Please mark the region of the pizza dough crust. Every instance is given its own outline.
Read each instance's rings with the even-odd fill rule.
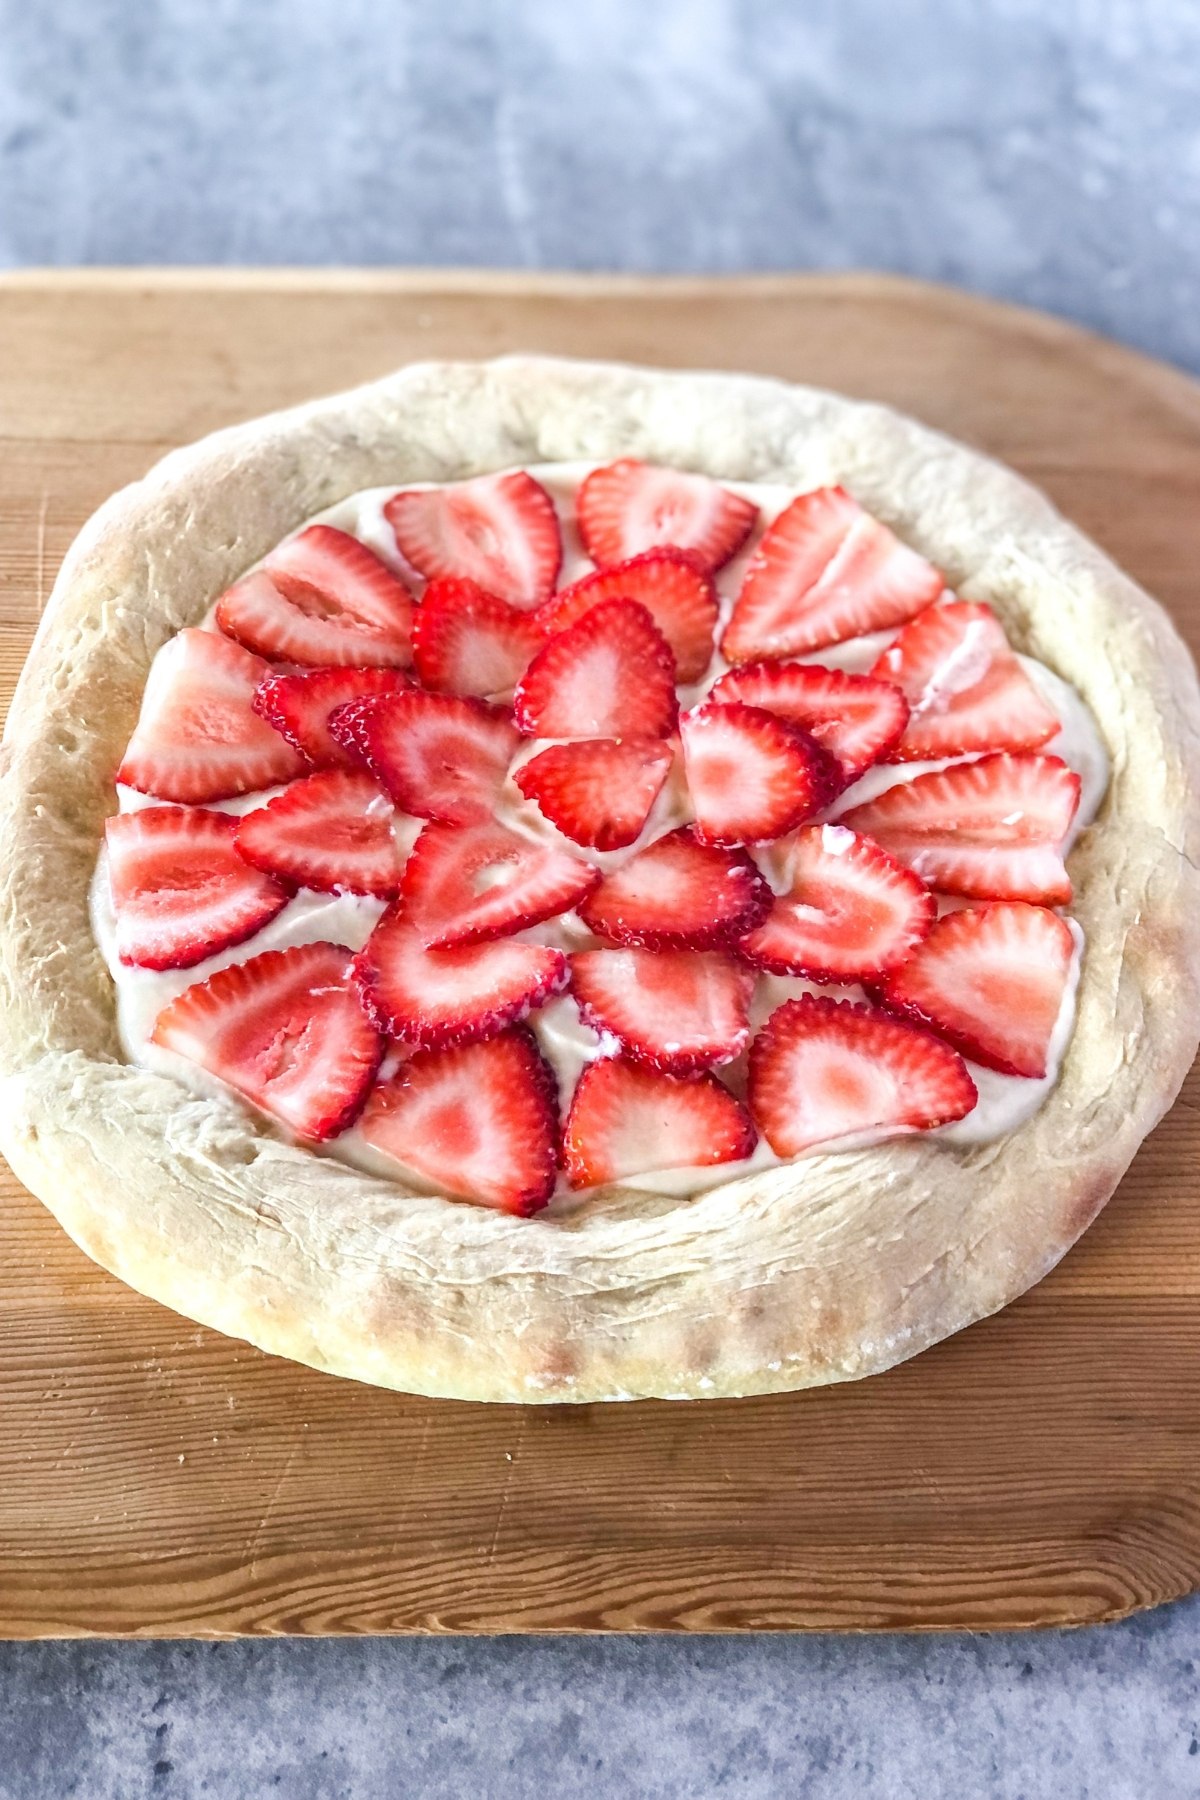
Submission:
[[[1200,693],[1188,653],[1163,611],[1013,472],[884,408],[767,380],[511,357],[497,362],[414,365],[370,386],[218,433],[167,458],[96,513],[66,558],[12,706],[0,773],[0,1144],[14,1169],[89,1255],[137,1289],[216,1329],[333,1373],[418,1393],[500,1402],[730,1396],[796,1388],[878,1372],[1004,1305],[1047,1273],[1103,1206],[1144,1137],[1174,1099],[1196,1047],[1200,1010]],[[1113,758],[1110,793],[1069,859],[1086,943],[1075,1030],[1057,1084],[1034,1119],[998,1142],[958,1149],[923,1136],[762,1172],[683,1200],[626,1187],[609,1189],[566,1218],[525,1221],[403,1189],[282,1141],[235,1103],[207,1100],[120,1060],[111,983],[91,934],[87,895],[117,765],[133,727],[152,656],[173,631],[199,620],[216,594],[304,519],[364,486],[457,478],[500,467],[623,454],[735,479],[813,485],[837,480],[941,567],[960,594],[992,603],[1016,645],[1072,682],[1090,707]]]

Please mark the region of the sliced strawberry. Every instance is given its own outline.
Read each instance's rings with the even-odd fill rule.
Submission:
[[[513,470],[438,487],[397,492],[383,506],[403,557],[426,579],[456,576],[468,578],[502,600],[528,611],[552,593],[562,561],[561,535],[555,506],[546,490],[525,471]]]
[[[397,904],[379,922],[357,960],[356,976],[367,1010],[385,1032],[404,1041],[432,1048],[463,1044],[494,1035],[567,986],[569,971],[566,957],[556,949],[510,939],[437,950],[425,947],[420,931]]]
[[[587,552],[598,565],[616,564],[655,547],[670,546],[692,551],[709,570],[719,569],[737,553],[756,524],[758,506],[706,477],[651,465],[627,457],[590,473],[581,484],[576,497],[577,524]]]
[[[673,730],[677,714],[674,658],[645,606],[619,598],[592,608],[567,629],[551,638],[530,664],[515,691],[514,712],[518,727],[528,735],[563,739],[661,737]]]
[[[873,837],[935,890],[971,898],[1024,899],[1053,905],[1066,904],[1072,895],[1060,848],[1079,804],[1080,780],[1057,756],[999,753],[916,776],[847,811],[839,822]]]
[[[327,727],[330,738],[338,747],[345,760],[345,766],[360,769],[368,766],[368,747],[365,735],[365,722],[381,701],[390,695],[367,693],[338,704],[329,711]]]
[[[254,695],[253,709],[316,767],[356,767],[359,759],[334,739],[328,726],[332,713],[350,702],[400,691],[409,685],[406,677],[395,669],[347,668],[323,668],[300,674],[272,674],[265,677]]]
[[[230,587],[217,602],[216,619],[219,629],[251,650],[269,658],[308,666],[406,666],[411,658],[412,598],[407,588],[379,557],[352,535],[329,525],[311,525],[273,551],[261,566]]]
[[[681,948],[718,948],[754,928],[771,908],[771,890],[746,851],[717,848],[701,842],[692,830],[684,827],[657,840],[604,878],[596,889],[579,907],[580,916],[592,932],[615,943],[658,949]]]
[[[237,848],[247,862],[296,885],[323,892],[367,894],[390,898],[398,892],[405,859],[393,833],[395,811],[389,797],[365,771],[335,769],[320,772],[294,782],[269,803],[246,814],[237,825]]]
[[[139,719],[116,778],[119,782],[168,801],[194,805],[290,781],[306,769],[306,760],[252,709],[256,688],[271,671],[264,661],[216,632],[190,628],[179,631],[155,656],[146,685]]]
[[[805,994],[778,1007],[755,1038],[749,1056],[749,1104],[753,1118],[777,1155],[790,1158],[819,1145],[866,1133],[888,1135],[937,1127],[963,1117],[976,1103],[977,1091],[959,1055],[925,1031],[870,1007]]]
[[[684,1080],[617,1056],[592,1062],[580,1076],[563,1131],[563,1162],[570,1186],[579,1190],[679,1167],[704,1167],[741,1160],[753,1153],[756,1132],[744,1108],[713,1074],[703,1073]]]
[[[775,899],[766,920],[740,941],[740,949],[758,967],[780,974],[802,975],[821,982],[851,982],[870,978],[902,961],[928,933],[937,915],[936,901],[920,880],[868,837],[859,836],[842,825],[823,824],[800,830],[787,846],[788,893]]]
[[[429,948],[442,949],[513,934],[573,907],[599,883],[599,871],[552,846],[514,833],[498,823],[487,822],[461,827],[432,823],[424,827],[410,854],[402,884],[406,915]]]
[[[491,818],[511,759],[520,740],[508,713],[472,698],[430,694],[413,689],[380,699],[353,702],[331,719],[331,728],[340,741],[360,749],[368,765],[402,809],[415,816],[459,825]]]
[[[606,851],[627,847],[637,839],[665,782],[673,760],[673,749],[661,740],[633,738],[622,741],[599,739],[551,745],[517,770],[513,778],[518,788],[559,831],[576,843]]]
[[[891,1006],[929,1026],[964,1055],[988,1067],[1017,1076],[1039,1078],[1046,1073],[1048,1055],[1071,968],[1074,945],[1069,927],[1059,915],[1040,906],[1009,902],[953,911],[942,916],[908,963],[893,972],[881,986],[881,996]]]
[[[414,668],[425,686],[432,691],[485,697],[510,693],[544,640],[544,634],[532,614],[517,608],[465,578],[443,577],[430,582],[415,615],[413,635]]]
[[[848,786],[877,761],[885,757],[902,735],[910,710],[902,692],[892,682],[812,664],[764,661],[729,670],[712,686],[710,700],[724,704],[734,701],[767,710],[806,730],[840,765],[841,785]]]
[[[636,601],[647,609],[674,655],[679,682],[694,683],[704,674],[713,655],[713,635],[718,615],[718,597],[710,574],[692,552],[663,547],[589,574],[545,601],[535,617],[547,636],[564,630],[600,603],[619,597]]]
[[[686,775],[696,817],[696,835],[706,843],[726,846],[765,842],[786,833],[826,804],[839,782],[828,755],[809,734],[761,708],[732,702],[703,704],[680,717],[680,731]]]
[[[748,1008],[756,980],[753,971],[721,953],[686,950],[652,951],[634,947],[579,952],[571,957],[572,988],[583,1018],[597,1030],[617,1036],[626,1054],[663,1071],[683,1075],[728,1062],[743,1051],[749,1040]]]
[[[531,1032],[518,1025],[486,1041],[451,1049],[418,1051],[370,1095],[358,1126],[364,1141],[448,1193],[519,1216],[528,1217],[549,1202],[555,1188],[558,1129],[557,1087],[554,1074],[541,1056]]]
[[[956,756],[974,751],[1036,749],[1058,733],[1061,723],[1018,662],[994,613],[987,605],[959,601],[931,606],[906,625],[873,666],[872,675],[898,684],[912,708],[908,726],[888,757],[895,762]]]
[[[332,1137],[349,1125],[361,1107],[382,1057],[383,1041],[366,1016],[350,977],[354,955],[342,946],[319,942],[263,954],[227,967],[185,991],[158,1015],[151,1041],[198,1064],[290,1128],[301,1140],[318,1141]]]
[[[228,814],[187,807],[146,807],[108,819],[105,826],[109,884],[116,921],[117,952],[122,964],[152,969],[187,968],[248,938],[281,910],[291,895],[288,887],[247,865],[234,846],[238,821]]]
[[[935,600],[944,586],[940,573],[837,486],[798,496],[770,525],[753,555],[722,642],[722,654],[732,663],[795,655],[904,622]]]

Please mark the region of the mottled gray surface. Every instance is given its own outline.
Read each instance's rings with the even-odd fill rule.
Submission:
[[[940,278],[1054,309],[1200,370],[1200,5],[1186,0],[700,0],[95,0],[0,0],[0,264],[142,262],[446,263],[717,270],[869,265]],[[0,1645],[1,1800],[259,1795],[391,1800],[400,1795],[774,1795],[1132,1800],[1200,1794],[1200,1697],[1193,1658],[1200,1601],[1113,1628],[1020,1638],[282,1642],[242,1645]]]

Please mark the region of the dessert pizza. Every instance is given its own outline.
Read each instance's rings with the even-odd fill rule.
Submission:
[[[513,358],[409,369],[372,387],[224,432],[168,459],[98,513],[68,556],[12,709],[2,782],[3,1149],[87,1252],[131,1283],[195,1318],[317,1367],[414,1391],[500,1401],[732,1395],[817,1384],[878,1371],[1006,1303],[1046,1272],[1095,1215],[1184,1077],[1197,1037],[1196,676],[1164,613],[1014,474],[886,410],[772,382]]]

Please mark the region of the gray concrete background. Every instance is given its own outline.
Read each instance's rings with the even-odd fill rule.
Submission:
[[[425,263],[680,270],[877,266],[950,281],[1053,309],[1200,371],[1200,4],[1192,0],[318,0],[0,0],[0,265],[128,262]],[[1130,1800],[1200,1794],[1200,1696],[1194,1659],[1200,1602],[1190,1601],[1115,1628],[1017,1638],[275,1642],[254,1645],[0,1645],[0,1795],[5,1800],[132,1800],[132,1796],[387,1800],[403,1795],[704,1795]]]

